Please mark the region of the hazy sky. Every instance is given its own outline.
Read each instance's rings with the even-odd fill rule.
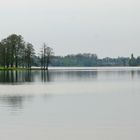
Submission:
[[[4,38],[13,33],[20,34],[24,37],[25,40],[31,42],[35,47],[38,51],[43,42],[45,42],[54,49],[56,55],[64,55],[74,53],[97,53],[99,57],[112,56],[129,56],[133,52],[136,56],[140,54],[140,0],[0,0],[0,39]]]

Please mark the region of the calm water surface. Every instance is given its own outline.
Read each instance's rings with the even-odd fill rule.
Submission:
[[[103,68],[50,68],[49,72],[44,71],[23,71],[25,72],[17,71],[1,71],[0,74],[0,139],[3,140],[71,140],[130,140],[134,139],[139,140],[140,138],[140,87],[140,68],[109,68],[105,67]]]

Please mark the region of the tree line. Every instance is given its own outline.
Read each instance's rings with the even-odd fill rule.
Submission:
[[[84,54],[68,55],[63,57],[61,56],[55,56],[51,62],[51,65],[54,66],[90,66],[88,67],[93,66],[140,66],[140,57],[135,58],[132,54],[131,58],[127,57],[123,57],[113,58],[108,57],[100,59],[96,54],[84,53]]]
[[[13,35],[10,35],[6,38],[2,39],[0,43],[0,66],[5,68],[14,67],[16,68],[21,67],[31,69],[32,65],[33,66],[41,67],[41,69],[48,69],[48,66],[90,66],[88,67],[93,66],[140,66],[140,57],[135,58],[133,54],[132,54],[130,58],[128,57],[124,57],[112,58],[108,57],[100,59],[101,58],[98,58],[97,54],[91,53],[75,54],[63,56],[54,56],[54,53],[52,48],[47,46],[45,43],[40,47],[40,51],[39,55],[36,55],[34,47],[31,43],[27,42],[26,43],[21,35],[11,34]]]
[[[46,69],[47,69],[50,62],[50,59],[53,54],[53,50],[44,43],[42,47],[41,48],[40,56],[36,56],[34,47],[31,43],[27,42],[26,43],[21,35],[12,34],[6,38],[2,39],[0,43],[0,66],[4,67],[5,68],[13,67],[18,68],[18,67],[29,68],[34,65],[34,59],[37,58],[39,59],[38,64],[39,65],[41,65],[41,68]]]

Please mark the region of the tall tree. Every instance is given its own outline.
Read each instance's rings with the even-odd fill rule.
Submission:
[[[24,51],[24,44],[23,37],[20,35],[13,34],[9,36],[5,39],[3,40],[2,41],[2,45],[3,43],[5,47],[6,59],[6,63],[7,67],[11,66],[12,68],[15,64],[15,67],[18,67],[19,61],[19,57],[21,57],[21,53],[23,49]]]
[[[33,45],[30,43],[25,43],[25,41],[24,41],[22,36],[20,35],[13,34],[4,39],[0,42],[0,65],[4,67],[6,66],[7,68],[10,67],[14,67],[23,66],[23,68],[26,64],[26,67],[31,68],[33,56],[35,54]]]
[[[0,65],[4,67],[6,66],[6,57],[5,46],[2,41],[1,43],[0,41]]]
[[[27,68],[31,68],[33,60],[33,56],[35,55],[35,51],[33,45],[31,43],[27,43],[25,49],[25,63],[27,64],[25,64]]]
[[[136,59],[132,53],[131,55],[131,59],[129,61],[129,65],[132,66],[137,66],[137,62]]]
[[[52,57],[54,53],[52,48],[47,46],[44,42],[42,49],[41,50],[41,67],[44,69],[48,69],[48,67],[50,63]]]
[[[7,42],[7,39],[3,39],[1,42],[1,56],[3,60],[3,65],[5,68],[5,65],[8,69],[10,62],[10,47]]]

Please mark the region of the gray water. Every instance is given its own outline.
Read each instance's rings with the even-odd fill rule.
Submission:
[[[4,140],[75,140],[133,140],[131,139],[139,140],[140,138],[140,68],[109,68],[105,67],[103,68],[50,68],[49,72],[43,71],[2,71],[0,73],[0,139]]]

